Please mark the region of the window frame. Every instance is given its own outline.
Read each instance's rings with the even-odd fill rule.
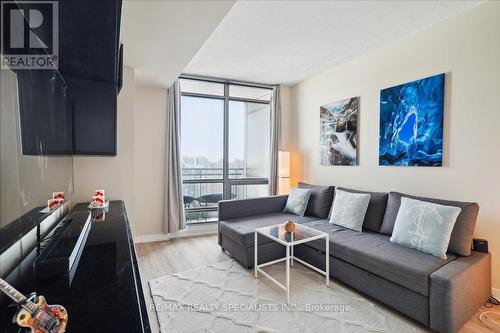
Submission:
[[[182,184],[219,183],[223,183],[223,200],[227,200],[231,199],[231,187],[235,185],[268,185],[268,195],[270,195],[270,173],[268,177],[248,178],[229,178],[229,101],[237,101],[268,105],[272,108],[273,99],[273,95],[271,91],[271,97],[269,101],[255,99],[235,97],[230,97],[228,88],[232,85],[243,86],[273,90],[274,86],[270,85],[206,77],[186,74],[182,74],[178,79],[195,80],[224,84],[224,96],[206,94],[202,93],[185,92],[179,91],[180,96],[205,98],[222,100],[224,101],[223,108],[223,174],[222,178],[204,179],[190,179],[182,180]],[[218,211],[218,207],[198,207],[194,208],[184,208],[184,212],[195,212]],[[213,223],[213,221],[190,223],[189,224]],[[182,103],[179,103],[181,118],[182,116]],[[271,151],[271,145],[268,150]]]

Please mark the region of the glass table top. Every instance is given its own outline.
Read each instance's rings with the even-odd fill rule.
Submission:
[[[270,238],[277,240],[283,243],[287,243],[292,244],[298,242],[302,242],[316,239],[324,237],[328,235],[327,233],[318,230],[296,223],[295,224],[295,230],[291,233],[285,231],[285,224],[274,225],[255,229],[255,231]]]

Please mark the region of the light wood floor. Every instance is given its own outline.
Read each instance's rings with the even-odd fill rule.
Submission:
[[[178,238],[167,241],[161,242],[138,244],[136,246],[145,296],[148,304],[148,309],[150,309],[151,298],[147,281],[170,274],[184,271],[212,264],[230,259],[226,253],[222,252],[217,243],[217,235]],[[483,308],[461,328],[460,333],[500,332],[497,328],[496,330],[487,327],[477,319],[480,313],[487,310],[494,310],[500,312],[500,306],[496,306],[492,309]],[[154,311],[148,310],[153,332],[158,332],[158,323]]]

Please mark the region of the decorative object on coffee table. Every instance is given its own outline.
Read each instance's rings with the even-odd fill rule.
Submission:
[[[288,221],[285,225],[285,231],[291,233],[293,233],[295,228],[295,224],[292,220],[288,220]]]

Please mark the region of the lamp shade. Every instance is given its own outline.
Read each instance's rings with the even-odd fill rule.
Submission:
[[[290,152],[288,151],[279,151],[278,154],[278,177],[282,178],[286,178],[290,177]]]
[[[278,180],[278,194],[282,195],[284,194],[288,194],[290,190],[290,178],[288,177],[279,177]]]

